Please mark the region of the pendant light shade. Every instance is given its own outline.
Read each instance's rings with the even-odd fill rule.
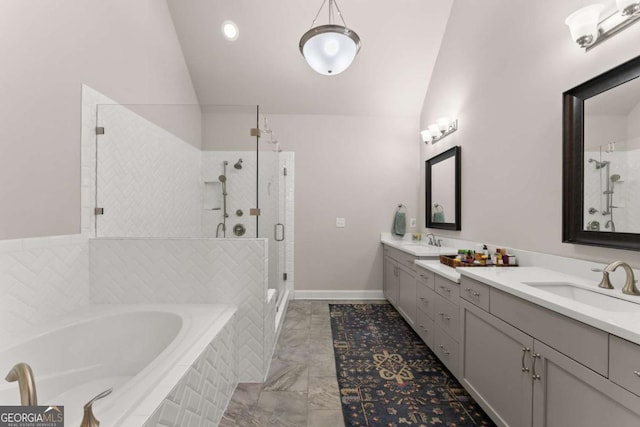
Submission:
[[[299,44],[300,51],[311,68],[320,74],[325,75],[336,75],[347,69],[352,63],[360,49],[360,38],[355,32],[344,25],[336,25],[332,23],[332,8],[335,4],[336,9],[344,24],[344,20],[337,5],[334,0],[329,0],[329,24],[313,27],[320,11],[318,13],[312,24],[312,28],[301,37]],[[325,3],[322,3],[321,10]]]

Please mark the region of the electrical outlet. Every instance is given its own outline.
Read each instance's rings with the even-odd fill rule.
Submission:
[[[338,228],[342,228],[346,227],[346,219],[344,218],[336,218],[336,227]]]
[[[410,218],[409,225],[410,228],[416,228],[417,224],[417,222],[416,218]]]

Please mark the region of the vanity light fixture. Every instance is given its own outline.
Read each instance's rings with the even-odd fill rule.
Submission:
[[[429,125],[428,129],[421,131],[421,134],[423,142],[427,143],[429,142],[434,143],[444,138],[457,130],[458,126],[458,120],[451,120],[447,117],[438,119],[436,123]]]
[[[581,47],[587,51],[626,28],[640,19],[640,1],[636,0],[616,0],[616,11],[601,19],[601,15],[605,8],[603,4],[594,4],[580,9],[573,13],[565,20],[565,24],[569,27],[572,39]]]
[[[327,75],[336,75],[346,70],[353,62],[360,49],[360,38],[355,32],[347,27],[341,12],[335,0],[328,0],[329,24],[313,27],[327,0],[323,0],[319,10],[311,25],[312,28],[301,37],[299,44],[300,51],[311,68],[320,74]],[[341,20],[343,25],[337,25],[333,23],[334,7]]]

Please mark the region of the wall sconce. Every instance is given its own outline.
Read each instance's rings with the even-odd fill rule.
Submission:
[[[565,20],[565,24],[569,27],[572,39],[582,48],[585,48],[587,51],[626,28],[640,19],[640,1],[636,0],[616,0],[616,10],[605,18],[601,19],[600,17],[605,7],[601,4],[595,4],[580,9],[573,13]]]
[[[421,131],[421,134],[423,142],[428,143],[429,142],[434,143],[440,140],[449,135],[457,130],[458,126],[458,120],[450,120],[447,118],[439,118],[435,124],[429,125],[428,129]]]

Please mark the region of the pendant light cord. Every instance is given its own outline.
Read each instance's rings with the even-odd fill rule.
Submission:
[[[344,27],[348,28],[341,12],[340,8],[335,0],[329,0],[329,24],[333,24],[333,7],[334,5],[342,22]],[[323,0],[323,1],[314,19],[313,20],[310,28],[313,28],[321,12],[327,1],[328,0]]]

